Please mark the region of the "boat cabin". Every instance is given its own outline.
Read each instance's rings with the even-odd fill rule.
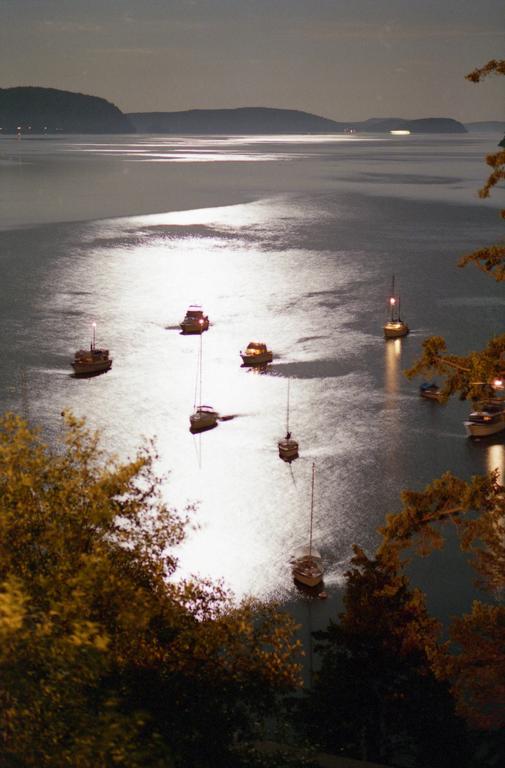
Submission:
[[[263,343],[257,342],[251,341],[253,342],[249,342],[245,351],[245,354],[253,356],[255,355],[259,355],[263,354],[267,352],[267,345]]]

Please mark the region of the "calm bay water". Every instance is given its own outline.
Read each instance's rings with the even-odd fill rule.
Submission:
[[[252,594],[291,603],[316,626],[334,611],[353,542],[372,551],[385,514],[399,510],[401,489],[419,489],[448,468],[464,478],[505,465],[504,439],[470,443],[461,425],[469,406],[455,401],[443,407],[419,399],[416,382],[409,382],[401,373],[417,357],[424,336],[441,333],[456,353],[481,346],[490,334],[503,331],[505,300],[502,288],[476,270],[455,267],[460,255],[500,238],[499,191],[487,203],[476,196],[485,174],[484,154],[494,150],[494,137],[300,137],[188,138],[112,137],[0,140],[0,409],[18,411],[41,423],[50,441],[61,431],[61,409],[70,408],[103,430],[105,446],[122,456],[131,454],[144,437],[156,437],[162,471],[168,473],[167,498],[174,507],[197,501],[199,530],[191,532],[181,552],[181,571],[222,579],[237,595]],[[308,539],[311,462],[316,462],[315,540],[325,559],[328,601],[307,606],[291,584],[289,554]],[[440,616],[463,610],[471,596],[470,581],[455,550],[418,566],[418,580],[429,589],[432,608]],[[203,400],[233,418],[199,437],[189,434],[189,418],[193,405],[199,338],[180,336],[177,327],[189,303],[203,303],[213,324],[203,338]],[[89,380],[72,379],[69,363],[75,349],[88,344],[92,321],[97,322],[97,344],[109,347],[115,362],[110,373]],[[386,342],[381,335],[392,272],[401,290],[403,313],[413,332],[406,339]],[[241,368],[239,352],[253,338],[270,344],[275,360],[264,375]],[[284,432],[288,376],[291,380],[291,427],[300,444],[300,459],[289,466],[278,459],[276,444]]]

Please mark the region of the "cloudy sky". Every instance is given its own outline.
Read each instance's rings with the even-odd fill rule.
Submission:
[[[428,116],[449,116],[460,120],[505,119],[503,82],[494,77],[477,86],[464,81],[464,74],[492,58],[502,58],[505,26],[505,3],[501,0],[0,0],[0,87],[35,85],[59,88],[101,96],[117,104],[123,111],[170,111],[197,108],[252,106],[271,106],[302,109],[338,120],[357,120],[375,116],[423,117]]]

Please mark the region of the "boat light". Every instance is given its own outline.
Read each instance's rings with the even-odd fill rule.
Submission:
[[[390,300],[390,304],[391,306],[395,305],[396,301],[397,300],[393,297],[391,297]]]
[[[495,389],[503,389],[504,385],[503,379],[499,378],[495,378],[492,383],[492,387]]]

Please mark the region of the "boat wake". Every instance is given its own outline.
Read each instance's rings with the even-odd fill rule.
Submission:
[[[226,415],[219,415],[218,418],[219,421],[229,421],[235,419],[235,418],[243,416],[245,414],[228,414]]]

